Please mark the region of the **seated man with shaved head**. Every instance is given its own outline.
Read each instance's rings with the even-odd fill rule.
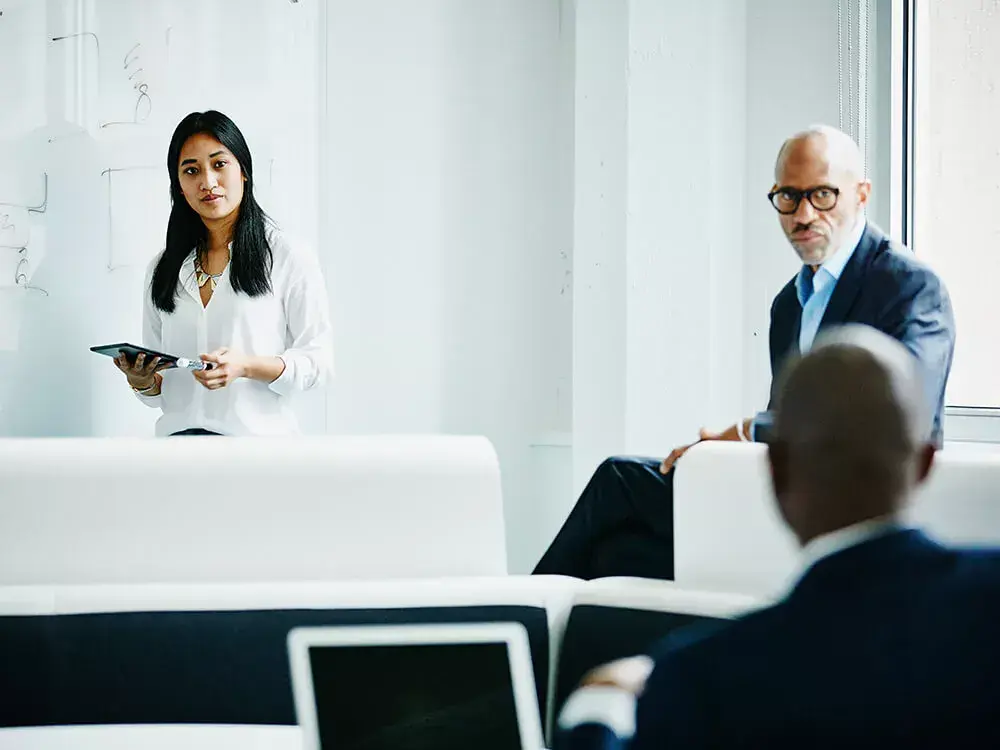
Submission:
[[[918,485],[928,476],[934,454],[934,412],[927,400],[920,363],[899,341],[866,326],[847,326],[822,335],[811,351],[788,367],[778,389],[768,453],[773,489],[780,514],[802,545],[803,573],[784,601],[731,622],[677,631],[645,656],[622,660],[596,670],[566,704],[560,718],[559,748],[612,747],[631,738],[630,750],[661,748],[893,748],[1000,747],[1000,637],[1000,550],[948,548],[901,524],[899,513]]]
[[[945,391],[954,351],[955,327],[950,297],[938,276],[864,218],[872,186],[864,176],[861,154],[851,137],[829,126],[815,126],[788,139],[780,149],[775,166],[775,182],[768,195],[785,235],[802,262],[801,269],[776,296],[772,304],[769,336],[772,376],[788,358],[809,351],[818,332],[830,326],[848,323],[866,324],[901,342],[918,359],[925,381],[924,401],[933,417],[932,442],[941,444]],[[632,576],[674,579],[673,512],[673,466],[691,445],[674,449],[665,459],[619,457],[607,459],[595,472],[564,524],[534,570],[534,574],[561,574],[587,579],[609,576]],[[701,430],[700,440],[769,441],[773,418],[770,409],[718,433]]]

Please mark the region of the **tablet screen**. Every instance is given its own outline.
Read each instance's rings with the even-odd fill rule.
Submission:
[[[163,362],[177,362],[177,357],[159,352],[143,347],[127,343],[120,343],[91,347],[91,351],[107,356],[113,357],[117,357],[120,352],[124,352],[129,363],[133,364],[139,353],[145,353],[147,362],[158,356]]]

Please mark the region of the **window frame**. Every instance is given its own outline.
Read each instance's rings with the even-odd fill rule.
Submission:
[[[925,22],[929,0],[885,0],[891,3],[890,51],[892,92],[891,101],[891,139],[890,230],[918,255],[919,249],[914,242],[914,216],[919,207],[914,205],[914,181],[916,73],[919,67],[922,44],[926,37]],[[945,442],[971,442],[1000,443],[1000,408],[965,405],[946,405],[944,423]]]

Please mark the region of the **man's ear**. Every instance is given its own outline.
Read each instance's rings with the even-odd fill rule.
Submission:
[[[917,456],[916,471],[916,484],[919,485],[926,481],[930,474],[933,464],[937,448],[931,444],[925,444],[919,451]]]
[[[859,184],[858,189],[859,206],[862,208],[866,207],[869,201],[872,189],[872,184],[868,179]]]

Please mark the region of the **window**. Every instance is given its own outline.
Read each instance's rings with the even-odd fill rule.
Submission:
[[[989,416],[996,427],[979,424],[968,434],[948,436],[977,439],[1000,439],[1000,312],[993,301],[1000,278],[1000,0],[904,0],[896,5],[903,17],[904,150],[903,188],[906,192],[903,214],[904,237],[916,254],[938,271],[951,291],[958,329],[955,356],[947,394],[950,417]]]

